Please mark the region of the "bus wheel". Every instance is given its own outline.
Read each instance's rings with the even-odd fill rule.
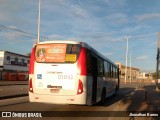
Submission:
[[[101,99],[100,103],[103,105],[105,102],[106,95],[106,91],[107,90],[103,89],[101,97]]]
[[[118,86],[116,85],[115,91],[114,95],[116,95],[118,91]]]

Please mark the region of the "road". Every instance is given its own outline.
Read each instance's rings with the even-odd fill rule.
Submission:
[[[21,96],[26,96],[28,93],[28,85],[8,85],[6,86],[0,86],[0,99],[9,98],[14,97],[18,96],[16,97]]]
[[[28,95],[28,81],[14,81],[0,80],[0,100],[8,98],[12,98],[17,97],[24,96]]]
[[[42,114],[42,118],[37,118],[40,119],[53,119],[54,116],[54,120],[71,120],[84,119],[84,118],[88,120],[92,119],[95,120],[116,120],[114,119],[121,120],[128,120],[132,117],[127,117],[125,111],[130,111],[129,114],[133,112],[134,111],[141,111],[148,110],[148,108],[147,104],[144,100],[145,96],[144,92],[144,88],[140,88],[136,89],[135,90],[136,86],[135,84],[129,84],[125,85],[123,84],[120,89],[117,95],[107,98],[105,103],[104,105],[98,104],[96,104],[92,106],[69,105],[58,105],[52,104],[34,103],[30,103],[28,100],[28,96],[9,99],[4,99],[0,101],[0,111],[8,111],[21,113],[26,111],[29,112],[39,112]],[[140,120],[149,120],[154,119],[151,117],[140,117],[136,118],[135,116],[135,119]],[[13,116],[12,118],[13,120],[22,119],[22,118],[18,117],[14,118]],[[29,120],[33,118],[23,118],[23,119]],[[5,119],[7,118],[3,118],[0,120]]]

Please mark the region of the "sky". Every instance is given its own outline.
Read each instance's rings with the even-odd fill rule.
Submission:
[[[160,32],[160,0],[41,0],[41,18],[40,29],[41,41],[56,40],[66,40],[83,41],[87,43],[95,49],[114,62],[120,62],[125,65],[127,38],[128,36],[128,66],[131,60],[131,66],[138,68],[142,71],[147,71],[151,72],[156,70],[156,57],[158,44],[158,32]],[[38,26],[38,0],[0,0],[0,50],[5,50],[25,55],[31,52],[31,49],[37,40]]]

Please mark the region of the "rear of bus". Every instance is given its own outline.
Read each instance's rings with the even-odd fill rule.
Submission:
[[[75,42],[55,42],[51,41],[53,42],[41,42],[35,45],[32,50],[30,62],[29,79],[29,98],[30,102],[42,102],[46,103],[63,104],[86,104],[86,78],[87,73],[86,66],[86,48],[82,47],[81,43]]]

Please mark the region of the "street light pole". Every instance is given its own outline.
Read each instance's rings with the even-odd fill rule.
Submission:
[[[158,43],[157,54],[157,58],[155,59],[157,59],[156,72],[156,90],[159,91],[159,82],[158,84],[159,78],[159,70],[160,56],[160,32],[158,32]]]
[[[40,0],[38,0],[38,39],[37,41],[39,44],[40,40]]]
[[[127,64],[128,60],[127,62],[128,58],[128,40],[130,37],[131,36],[127,36],[125,37],[127,41],[126,52],[126,61],[125,74],[125,83],[126,85],[127,73]]]
[[[132,79],[131,72],[131,52],[130,54],[130,84]]]

